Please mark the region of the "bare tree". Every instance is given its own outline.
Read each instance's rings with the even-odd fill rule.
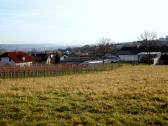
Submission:
[[[146,32],[142,33],[138,39],[141,41],[141,46],[144,47],[145,51],[146,53],[147,51],[148,63],[149,65],[151,62],[151,52],[153,47],[157,45],[157,41],[156,43],[157,38],[157,34],[155,32],[151,32],[145,31]]]
[[[139,40],[145,41],[144,40],[148,41],[152,41],[157,39],[157,34],[154,32],[150,32],[146,31],[140,35]]]
[[[96,52],[98,57],[102,58],[105,54],[113,52],[112,51],[112,44],[113,46],[111,39],[110,38],[106,38],[104,37],[98,40],[100,41],[98,42]]]

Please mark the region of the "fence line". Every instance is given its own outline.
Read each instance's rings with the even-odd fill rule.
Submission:
[[[0,67],[0,78],[16,78],[33,77],[38,77],[43,76],[43,77],[47,76],[51,76],[67,74],[74,73],[84,72],[85,73],[91,71],[98,71],[110,69],[113,69],[117,67],[121,66],[121,64],[59,64],[51,65],[37,64],[35,65],[22,67],[18,66],[6,66]]]

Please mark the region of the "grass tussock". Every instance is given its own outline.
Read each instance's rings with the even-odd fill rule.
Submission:
[[[109,125],[113,125],[117,126],[128,125],[142,126],[149,125],[164,126],[168,125],[168,66],[124,66],[124,67],[108,71],[94,73],[64,76],[40,78],[12,79],[0,79],[0,126],[21,125],[22,126],[29,125],[49,126],[60,125]]]

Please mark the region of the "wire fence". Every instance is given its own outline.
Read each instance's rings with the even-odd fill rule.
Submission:
[[[85,73],[93,71],[111,70],[118,67],[123,66],[120,64],[58,64],[52,65],[36,64],[36,65],[20,67],[21,66],[1,66],[0,69],[0,78],[17,78],[34,77],[45,77],[50,76],[63,75],[68,74],[81,73]]]

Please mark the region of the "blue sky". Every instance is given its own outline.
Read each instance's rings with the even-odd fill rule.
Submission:
[[[168,33],[167,24],[168,26],[168,19],[167,15],[168,9],[168,0],[0,0],[0,43],[52,43],[60,45],[78,45],[91,44],[96,43],[99,38],[103,37],[107,37],[112,39],[113,41],[118,42],[132,41],[137,40],[138,36],[143,32],[147,30],[150,31],[155,31],[160,36],[165,37]]]

